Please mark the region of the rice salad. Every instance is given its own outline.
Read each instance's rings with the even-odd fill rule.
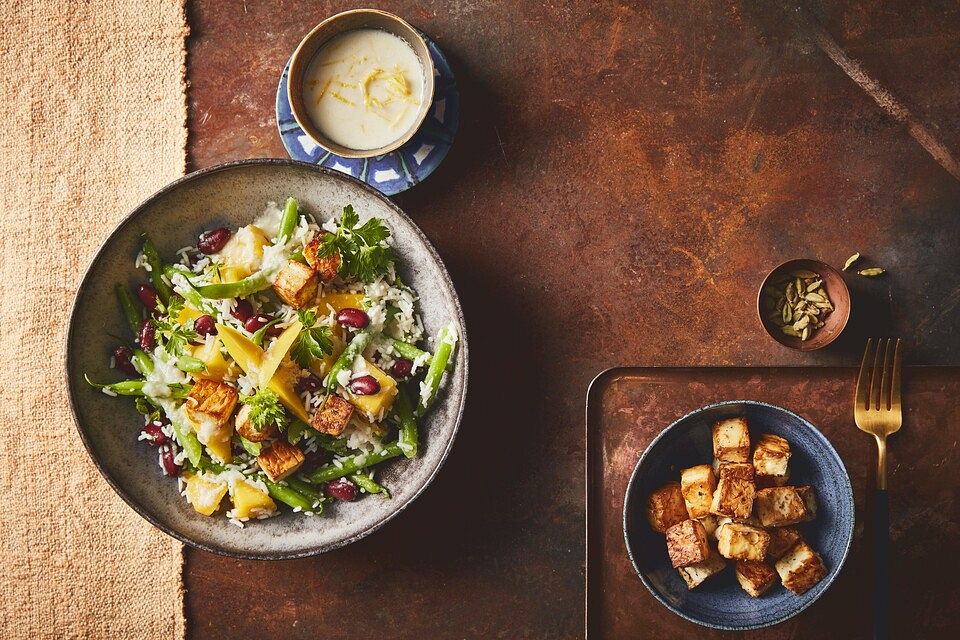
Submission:
[[[134,291],[117,284],[116,293],[133,338],[115,348],[109,365],[128,379],[112,383],[87,382],[108,396],[132,398],[144,421],[137,438],[155,449],[162,474],[176,479],[181,496],[201,515],[221,514],[237,525],[278,515],[284,507],[311,517],[333,501],[352,501],[365,494],[391,495],[375,476],[378,464],[391,459],[418,455],[418,421],[434,404],[455,361],[458,332],[452,321],[427,340],[417,306],[417,294],[397,276],[389,227],[376,217],[362,223],[350,204],[337,216],[320,223],[289,197],[283,206],[270,202],[258,219],[236,231],[221,227],[201,233],[196,245],[182,248],[166,263],[146,234],[135,264],[147,277]]]

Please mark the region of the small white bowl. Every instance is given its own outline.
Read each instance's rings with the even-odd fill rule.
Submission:
[[[344,158],[367,158],[386,154],[405,144],[421,126],[433,101],[434,89],[434,68],[427,44],[416,29],[396,15],[375,9],[358,9],[340,13],[328,18],[312,29],[299,44],[291,59],[287,91],[292,113],[298,124],[311,139],[324,149]],[[408,130],[390,144],[375,149],[359,150],[338,144],[323,134],[310,118],[305,105],[303,88],[306,70],[318,50],[333,38],[343,33],[364,28],[379,29],[401,38],[409,44],[420,61],[424,73],[423,82],[423,96],[417,116]]]

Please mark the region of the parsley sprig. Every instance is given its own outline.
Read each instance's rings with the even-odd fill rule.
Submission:
[[[388,273],[394,258],[392,248],[385,242],[390,236],[390,231],[380,218],[372,218],[359,226],[359,217],[350,204],[343,209],[336,232],[323,235],[317,255],[322,258],[339,251],[341,262],[338,273],[346,279],[351,279],[363,282],[371,282]]]
[[[158,338],[166,351],[173,356],[183,355],[186,345],[198,339],[198,333],[192,329],[179,324],[178,317],[184,306],[184,300],[178,296],[171,296],[167,304],[158,303],[159,312],[153,320]]]
[[[302,369],[308,369],[313,359],[320,359],[332,353],[333,347],[331,340],[332,332],[329,326],[316,326],[316,312],[310,311],[298,310],[298,317],[303,327],[290,352],[291,357]]]
[[[285,427],[286,419],[284,410],[276,393],[269,389],[263,389],[250,396],[241,396],[240,402],[251,407],[249,418],[255,430],[260,432],[274,424],[281,430]]]

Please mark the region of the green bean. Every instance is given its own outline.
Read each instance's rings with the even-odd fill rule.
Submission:
[[[179,370],[186,372],[199,372],[206,369],[206,364],[200,359],[189,356],[181,356],[177,358],[175,365]]]
[[[300,511],[305,512],[314,512],[313,501],[291,487],[278,484],[264,478],[263,480],[271,497],[295,509],[299,507]]]
[[[290,260],[294,260],[303,264],[309,265],[309,264],[302,250],[298,250],[290,255]]]
[[[368,494],[377,494],[382,493],[387,498],[391,498],[390,493],[386,489],[367,474],[362,472],[358,472],[347,477]]]
[[[155,246],[147,234],[143,234],[143,254],[146,261],[150,268],[149,274],[151,282],[161,301],[164,305],[168,304],[169,299],[173,292],[170,286],[163,278],[164,271],[162,262]]]
[[[196,286],[195,289],[200,296],[207,299],[221,299],[241,297],[245,297],[266,289],[270,288],[272,274],[262,270],[236,282],[230,283],[219,283]]]
[[[394,411],[400,423],[398,443],[399,447],[407,458],[412,458],[417,455],[418,445],[418,428],[409,396],[406,389],[402,386],[398,388],[398,394],[394,404]]]
[[[200,469],[202,453],[202,447],[195,433],[190,430],[185,430],[183,426],[177,420],[171,420],[171,426],[176,437],[177,441],[186,454],[192,466]]]
[[[339,372],[352,365],[356,357],[362,354],[372,339],[372,331],[368,328],[357,333],[334,363],[324,380],[324,385],[328,393],[333,391],[337,385],[337,376]]]
[[[278,234],[275,241],[275,245],[284,245],[289,241],[299,221],[299,213],[297,200],[290,196],[286,201],[280,222]]]
[[[396,339],[393,342],[394,351],[402,357],[415,362],[418,358],[423,358],[422,362],[425,364],[429,364],[432,358],[430,354],[410,343]]]
[[[314,505],[313,509],[315,513],[321,513],[324,504],[330,500],[322,491],[314,487],[309,483],[294,476],[285,479],[285,482],[292,488],[313,501]]]
[[[152,359],[147,353],[140,349],[134,349],[133,354],[133,362],[138,371],[145,376],[152,372],[154,369],[154,364]]]
[[[372,466],[401,455],[402,453],[397,443],[391,443],[377,453],[361,454],[338,460],[338,464],[333,463],[322,466],[306,477],[311,483],[320,484],[343,477],[351,475],[362,469]]]
[[[423,416],[435,400],[444,374],[451,359],[457,339],[457,333],[453,323],[440,329],[436,339],[436,349],[424,380],[429,393],[425,399],[421,393],[418,405],[416,416]]]
[[[250,441],[239,435],[235,435],[235,442],[238,442],[248,454],[255,457],[260,455],[262,448],[262,443]]]
[[[134,380],[127,380],[110,384],[101,384],[93,382],[85,373],[85,378],[88,384],[100,390],[108,390],[119,396],[144,396],[143,387],[145,380],[140,379]],[[192,385],[186,384],[174,384],[168,386],[171,392],[170,397],[174,399],[182,399],[186,398],[192,388]]]
[[[139,334],[139,330],[142,319],[142,315],[140,310],[137,306],[130,291],[123,285],[117,283],[115,290],[125,316],[132,333],[136,338]]]
[[[167,265],[164,272],[168,279],[173,280],[174,275],[182,275],[187,281],[187,289],[179,292],[185,299],[192,304],[199,310],[208,311],[210,310],[203,297],[192,283],[191,279],[195,274],[184,268],[178,265]]]

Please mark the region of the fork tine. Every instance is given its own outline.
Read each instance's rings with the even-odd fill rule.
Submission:
[[[868,401],[867,410],[879,410],[879,405],[882,361],[881,361],[884,339],[877,339],[876,349],[874,355],[874,361],[872,367],[870,385],[870,391]]]
[[[893,361],[893,369],[891,385],[891,408],[899,411],[901,403],[901,371],[902,367],[901,352],[902,341],[898,338],[896,343]]]
[[[885,342],[882,370],[882,377],[879,391],[878,406],[879,410],[890,410],[891,392],[890,383],[892,364],[892,339],[887,338]]]
[[[869,367],[871,352],[873,345],[873,339],[869,338],[866,345],[858,377],[856,390],[855,403],[857,407],[869,408]]]

